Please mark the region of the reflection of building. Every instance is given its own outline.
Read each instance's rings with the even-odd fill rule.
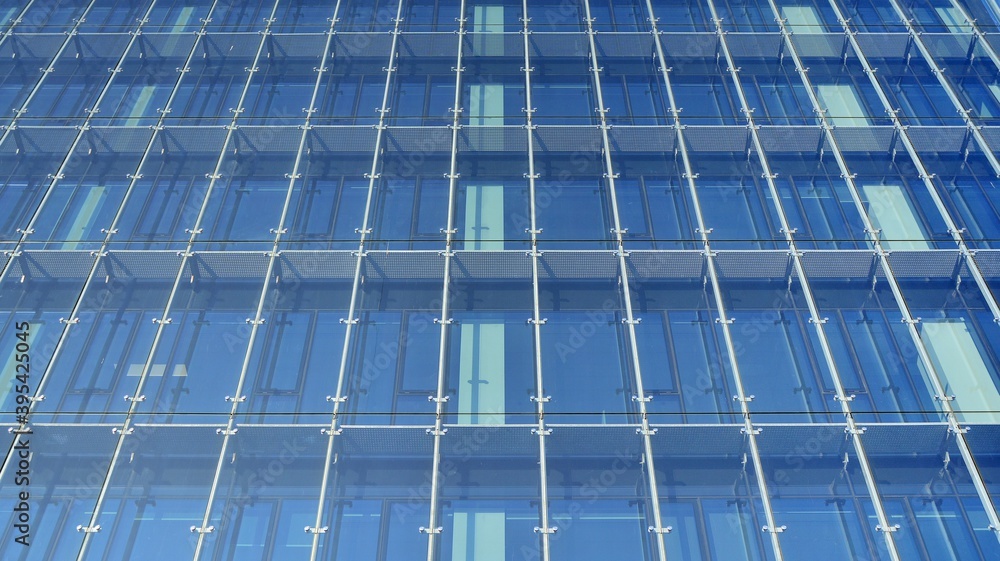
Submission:
[[[5,106],[0,139],[0,243],[7,253],[0,283],[0,392],[10,448],[0,479],[0,510],[13,512],[0,544],[3,559],[638,560],[1000,559],[1000,354],[999,257],[1000,15],[994,0],[605,0],[449,1],[279,0],[246,7],[230,0],[0,2],[0,102]],[[33,546],[16,544],[21,502],[27,503]],[[30,441],[30,486],[17,477],[25,438]],[[31,376],[16,368],[28,347]],[[31,408],[28,424],[18,423],[18,407]]]

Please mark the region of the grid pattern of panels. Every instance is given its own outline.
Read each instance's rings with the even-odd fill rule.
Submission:
[[[992,0],[264,0],[0,0],[0,417],[7,441],[0,479],[3,560],[130,559],[477,560],[989,560],[1000,556],[1000,147],[1000,9]]]

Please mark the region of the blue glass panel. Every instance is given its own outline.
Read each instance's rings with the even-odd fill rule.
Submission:
[[[415,440],[424,438],[423,429],[418,429],[421,434],[409,433],[398,437],[386,434],[384,429],[345,429],[344,438],[335,443],[338,461],[332,465],[327,483],[329,487],[326,504],[322,515],[323,525],[331,529],[321,539],[318,559],[334,561],[350,561],[362,557],[390,561],[405,561],[413,558],[414,552],[424,556],[427,546],[427,534],[421,533],[418,528],[427,526],[430,518],[429,501],[432,466],[430,450],[419,454],[413,446],[403,445],[391,449],[378,442],[400,444],[399,439]]]
[[[994,534],[984,525],[985,513],[970,477],[969,469],[952,439],[942,442],[944,430],[936,427],[928,427],[925,435],[911,428],[911,437],[905,453],[886,451],[887,442],[875,435],[863,437],[869,451],[869,459],[880,489],[891,523],[900,525],[900,529],[893,534],[902,554],[909,553],[916,559],[928,560],[945,558],[968,559],[993,559],[1000,553],[1000,547]]]
[[[640,0],[591,0],[590,5],[591,16],[596,20],[593,24],[594,29],[599,31],[636,32],[649,30],[645,3]]]
[[[39,392],[40,383],[66,327],[65,320],[70,314],[85,284],[85,271],[77,271],[75,280],[70,274],[61,280],[25,277],[20,279],[21,271],[15,265],[0,286],[0,354],[5,360],[0,388],[0,402],[5,412],[15,412],[20,404],[16,401],[18,395],[34,395]],[[28,347],[28,365],[18,368],[17,347],[21,343],[22,355],[25,342]],[[27,391],[21,391],[23,384],[28,386]]]
[[[840,177],[839,167],[831,156],[817,157],[810,153],[801,155],[768,154],[771,171],[779,176],[775,179],[784,212],[790,227],[795,229],[796,246],[803,249],[859,249],[869,247],[864,230],[864,222],[846,182]]]
[[[218,158],[218,153],[189,153],[179,150],[177,154],[149,158],[140,170],[144,177],[136,181],[128,197],[124,202],[116,226],[119,232],[115,240],[132,249],[150,249],[185,242],[190,238],[190,233],[185,231],[194,227],[208,192],[209,180],[205,178],[206,170],[213,169]],[[217,149],[222,150],[221,139]]]
[[[309,554],[312,544],[312,534],[303,532],[303,528],[315,524],[326,449],[326,439],[314,428],[294,428],[266,429],[244,426],[234,440],[235,455],[231,461],[223,464],[213,500],[209,522],[216,529],[206,537],[204,551],[208,557],[264,560],[279,557],[298,557]]]
[[[420,249],[444,247],[444,237],[441,230],[447,226],[448,194],[448,181],[444,179],[388,178],[376,184],[370,223],[374,230],[372,237],[375,242],[374,247],[386,249]]]
[[[170,323],[165,325],[139,392],[147,397],[139,408],[168,414],[179,413],[216,413],[231,410],[231,404],[224,398],[235,396],[251,329],[247,320],[254,317],[264,279],[236,278],[211,280],[199,278],[206,272],[198,268],[184,272],[170,311]],[[173,417],[176,423],[181,418]]]
[[[824,330],[830,341],[836,363],[847,393],[857,395],[851,409],[858,413],[875,413],[879,419],[890,421],[906,419],[925,420],[937,417],[938,406],[931,397],[934,393],[923,373],[916,350],[888,285],[881,279],[842,281],[812,279],[813,292],[821,314],[829,318]]]
[[[595,249],[608,247],[607,241],[610,237],[609,231],[612,226],[611,210],[604,183],[598,180],[574,179],[550,179],[544,178],[536,183],[536,192],[546,193],[536,201],[535,215],[537,226],[544,231],[539,237],[543,242],[539,246],[554,249]]]
[[[612,307],[588,312],[547,312],[548,320],[542,334],[542,370],[545,395],[552,395],[552,402],[546,408],[551,414],[559,414],[561,422],[621,422],[631,395],[628,370],[623,362],[626,350],[618,328],[620,321],[617,311]],[[579,374],[588,371],[587,385],[581,385]]]
[[[432,313],[369,312],[363,315],[356,333],[352,335],[352,347],[348,366],[346,392],[350,424],[371,424],[392,422],[396,424],[426,423],[429,419],[424,415],[434,411],[433,403],[429,403],[428,398],[436,393],[437,383],[440,328],[431,321]]]
[[[643,481],[640,458],[625,451],[616,453],[607,451],[608,443],[603,440],[599,431],[587,435],[597,441],[594,451],[551,452],[547,461],[550,503],[550,524],[558,528],[557,534],[549,540],[553,558],[596,560],[621,556],[628,559],[643,560],[653,559],[648,529],[652,522]],[[637,434],[628,442],[617,443],[623,450],[639,442]],[[572,429],[564,429],[563,439],[571,437]]]
[[[38,33],[42,32],[57,33],[70,29],[75,22],[88,6],[89,2],[78,0],[71,0],[57,3],[32,3],[22,17],[22,22],[17,25],[18,32],[27,33]],[[25,6],[19,6],[22,10]],[[17,1],[12,4],[19,4]]]
[[[888,549],[882,534],[874,531],[879,519],[872,515],[873,506],[858,459],[852,446],[843,437],[844,426],[832,425],[819,427],[775,428],[758,439],[776,524],[787,526],[780,537],[782,553],[790,559],[821,559],[825,560],[856,559],[889,560]],[[816,540],[821,540],[825,547],[817,551]]]
[[[272,27],[277,33],[318,33],[326,31],[330,25],[329,19],[334,16],[335,6],[321,0],[294,0],[290,2],[282,2],[279,6],[277,16],[278,20]]]
[[[191,63],[190,70],[181,81],[170,106],[171,112],[167,118],[167,123],[176,120],[176,124],[192,125],[227,124],[231,121],[233,114],[229,109],[236,109],[248,77],[245,68],[252,64],[252,58],[242,56],[225,58],[221,56],[209,57],[194,57]],[[212,51],[219,50],[225,53],[233,47],[223,39],[210,47]]]
[[[170,33],[193,32],[201,28],[202,24],[201,20],[207,16],[214,3],[210,0],[168,0],[166,1],[153,3],[151,11],[148,16],[149,21],[144,25],[144,30]]]
[[[82,298],[80,309],[76,315],[80,320],[65,339],[59,355],[53,363],[45,388],[46,399],[38,404],[37,410],[68,414],[55,419],[82,421],[81,413],[125,412],[131,404],[122,397],[134,395],[157,329],[153,319],[161,317],[173,282],[172,278],[149,279],[99,277],[89,284]]]
[[[698,560],[733,559],[743,561],[762,561],[774,558],[768,535],[760,530],[767,522],[756,486],[753,464],[744,461],[745,444],[736,427],[720,428],[690,436],[690,430],[662,427],[653,441],[655,465],[663,524],[674,528],[664,539],[668,554],[675,558]]]
[[[209,427],[202,428],[138,426],[135,433],[146,435],[141,439],[137,436],[118,457],[108,481],[101,511],[96,519],[102,530],[92,535],[83,559],[90,560],[140,558],[165,561],[190,556],[193,552],[198,536],[190,531],[190,526],[201,527],[224,441]]]
[[[35,425],[38,434],[21,438],[12,458],[13,463],[0,480],[0,510],[9,513],[1,518],[5,524],[4,556],[8,558],[29,561],[76,558],[84,536],[75,530],[77,524],[88,525],[115,448],[118,438],[112,434],[108,426],[73,427],[45,425]],[[26,448],[31,453],[28,481],[29,485],[23,485],[23,474],[17,475],[18,453]],[[29,547],[24,547],[14,541],[25,528],[15,527],[22,512],[28,515],[27,531]],[[22,491],[29,494],[28,500],[23,502],[19,496]]]
[[[345,324],[339,320],[346,317],[350,299],[351,281],[314,281],[297,279],[292,271],[287,271],[268,291],[263,312],[266,321],[258,331],[251,354],[243,390],[248,399],[247,408],[254,422],[288,422],[298,418],[309,421],[309,415],[327,414],[332,408],[326,397],[336,395],[340,362],[344,340]]]

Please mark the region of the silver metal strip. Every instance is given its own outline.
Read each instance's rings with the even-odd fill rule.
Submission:
[[[614,168],[611,156],[612,148],[608,133],[610,127],[607,122],[607,108],[604,101],[600,67],[597,55],[596,33],[589,0],[583,0],[589,46],[590,70],[592,74],[597,101],[596,112],[599,118],[602,142],[603,161],[609,189],[614,225],[614,231],[625,310],[625,323],[629,336],[630,353],[634,370],[634,379],[636,394],[634,402],[638,405],[645,458],[645,468],[651,510],[653,518],[651,527],[658,557],[662,561],[666,561],[667,557],[664,535],[667,531],[663,522],[656,476],[647,406],[647,398],[643,383],[636,334],[636,321],[632,304],[622,225],[617,199]],[[652,33],[656,33],[655,22]]]
[[[321,528],[334,453],[334,437],[339,434],[339,418],[345,384],[348,374],[348,358],[351,346],[353,330],[357,322],[356,316],[360,286],[362,281],[361,274],[366,253],[365,249],[370,229],[372,207],[376,182],[379,176],[378,171],[381,160],[388,103],[393,77],[396,72],[401,19],[404,0],[398,0],[394,29],[390,32],[393,38],[391,44],[388,63],[385,68],[386,77],[378,123],[375,127],[377,131],[371,166],[368,176],[369,182],[362,227],[359,231],[359,243],[350,303],[346,320],[344,344],[342,350],[336,391],[330,427],[327,432],[328,437],[322,483],[314,528]],[[320,534],[314,533],[310,556],[311,561],[316,561],[319,553],[319,542]],[[338,19],[335,14],[332,23],[336,24]],[[337,8],[339,13],[340,4],[338,0]]]
[[[524,54],[523,70],[525,75],[525,127],[527,136],[529,197],[531,250],[529,254],[532,264],[532,287],[533,309],[532,325],[535,348],[534,354],[536,383],[536,397],[535,401],[538,418],[535,432],[538,437],[539,448],[540,498],[540,525],[538,529],[542,546],[541,557],[542,561],[550,561],[550,538],[557,529],[550,523],[547,469],[546,437],[550,432],[546,427],[544,415],[546,401],[543,380],[541,353],[541,328],[543,321],[540,310],[539,277],[539,261],[540,253],[537,246],[539,230],[537,223],[536,181],[538,177],[535,169],[533,136],[535,128],[533,121],[534,108],[532,104],[530,50],[530,20],[527,0],[522,0],[522,33]]]
[[[455,199],[458,182],[457,158],[459,131],[461,127],[461,113],[463,58],[463,43],[466,32],[465,0],[460,0],[460,10],[455,71],[455,90],[452,109],[453,120],[449,172],[448,223],[445,231],[446,245],[443,254],[444,264],[440,329],[441,328],[438,363],[437,391],[435,401],[435,426],[433,432],[433,460],[430,502],[430,512],[427,533],[428,540],[427,561],[436,561],[441,533],[437,531],[442,525],[440,513],[441,479],[441,457],[442,439],[445,433],[444,420],[447,389],[446,381],[448,344],[451,322],[446,319],[450,317],[450,299],[451,293],[450,278],[455,230],[454,222],[455,214]]]
[[[714,252],[712,251],[698,196],[692,167],[684,138],[684,126],[681,122],[672,87],[662,43],[657,32],[654,36],[657,63],[668,95],[672,120],[679,152],[683,163],[685,176],[694,209],[713,292],[717,312],[719,316],[717,320],[721,327],[737,391],[736,399],[739,403],[744,425],[743,430],[750,448],[757,483],[767,522],[771,544],[775,557],[775,561],[784,561],[776,524],[764,474],[756,438],[757,432],[752,423],[748,397],[744,389],[728,318],[724,304],[719,280],[714,261]],[[655,23],[657,18],[650,2],[647,1],[651,22]],[[718,18],[716,18],[718,35],[723,35]]]
[[[325,67],[325,62],[333,37],[333,26],[336,19],[336,9],[340,7],[338,0],[322,54],[309,106],[305,112],[306,116],[297,150],[292,172],[289,176],[289,183],[278,227],[275,231],[275,239],[270,252],[262,289],[251,325],[245,354],[236,388],[227,426],[224,433],[226,440],[234,432],[237,414],[241,403],[248,370],[259,330],[264,321],[263,311],[268,299],[268,294],[274,275],[274,268],[279,255],[279,246],[288,209],[309,131],[309,125],[318,91],[321,84]],[[200,528],[208,528],[218,486],[227,457],[227,447],[223,446],[217,466],[209,498]],[[194,555],[195,561],[201,557],[205,545],[206,533],[199,533]],[[274,22],[275,13],[273,10],[271,17],[268,21],[267,30]],[[252,66],[257,67],[260,53]],[[242,102],[238,107],[242,108]]]

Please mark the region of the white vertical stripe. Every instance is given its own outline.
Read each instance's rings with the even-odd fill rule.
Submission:
[[[868,214],[874,226],[882,230],[881,245],[886,249],[918,250],[931,248],[912,206],[901,185],[873,185],[869,184],[860,186],[869,203]]]

